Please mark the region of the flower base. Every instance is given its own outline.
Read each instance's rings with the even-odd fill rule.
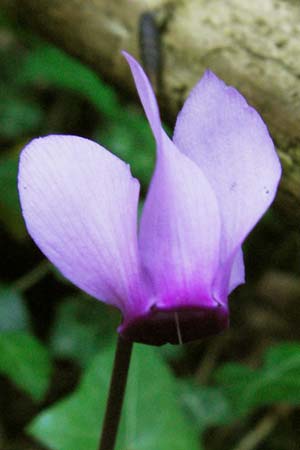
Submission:
[[[122,337],[131,341],[160,346],[167,343],[176,344],[180,344],[214,335],[228,328],[229,322],[228,313],[228,309],[220,305],[210,308],[198,307],[187,307],[165,310],[160,309],[156,307],[152,307],[149,313],[138,317],[128,322],[121,324],[118,330]]]

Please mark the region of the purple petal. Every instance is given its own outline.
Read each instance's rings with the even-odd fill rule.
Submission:
[[[229,295],[236,287],[245,282],[245,269],[242,248],[239,248],[234,258],[234,259],[231,270],[229,281]]]
[[[131,57],[125,54],[135,80],[139,95],[157,143],[157,158],[156,167],[141,218],[139,242],[141,256],[146,274],[153,293],[151,297],[152,306],[147,313],[131,321],[124,321],[118,331],[125,337],[135,341],[159,345],[167,342],[174,343],[186,342],[220,332],[228,326],[228,310],[226,304],[221,305],[213,298],[212,287],[219,264],[220,232],[220,219],[216,197],[200,168],[190,159],[181,153],[162,130],[157,103],[149,81],[138,63]]]
[[[162,132],[162,143],[150,189],[146,200],[141,219],[139,244],[146,275],[154,292],[151,299],[152,305],[148,312],[122,324],[118,331],[127,339],[154,345],[160,345],[168,342],[176,344],[203,338],[223,331],[228,325],[228,310],[226,302],[220,304],[213,298],[212,288],[219,261],[219,249],[220,223],[217,202],[214,194],[199,167],[183,155]]]
[[[156,297],[152,299],[156,307],[163,308],[171,308],[175,306],[199,305],[206,306],[216,304],[211,295],[212,283],[215,276],[219,260],[219,247],[220,221],[217,202],[214,194],[209,184],[199,168],[195,163],[180,152],[162,129],[156,99],[148,79],[139,64],[130,56],[126,54],[127,60],[130,66],[141,101],[157,141],[157,163],[141,218],[139,242],[143,263],[154,286]]]
[[[135,303],[138,298],[141,312],[145,307],[140,281],[140,272],[137,248],[137,232],[136,228],[139,187],[137,180],[133,179],[128,166],[101,146],[87,139],[71,136],[49,136],[44,138],[36,139],[27,145],[21,154],[19,174],[19,188],[22,210],[29,233],[42,251],[50,260],[66,277],[83,290],[95,297],[119,307],[125,315],[136,309]]]
[[[236,252],[225,262],[220,262],[219,266],[213,285],[213,296],[221,303],[227,304],[227,298],[230,293],[239,285],[245,283],[245,269],[244,265],[242,248],[240,246]]]
[[[281,172],[279,161],[266,127],[259,115],[234,88],[228,87],[211,72],[207,71],[201,80],[192,91],[178,116],[174,136],[174,142],[181,151],[195,161],[201,168],[213,189],[217,198],[220,210],[222,227],[221,236],[221,271],[226,264],[230,265],[234,255],[247,235],[272,202],[276,191]]]
[[[131,55],[124,51],[122,53],[126,59],[130,67],[139,95],[141,101],[146,115],[152,130],[154,136],[157,142],[160,142],[161,138],[161,123],[159,111],[156,99],[153,90],[149,81],[146,75],[143,70],[139,64]]]
[[[162,308],[171,308],[175,306],[206,306],[217,305],[212,296],[212,284],[218,267],[219,257],[220,220],[216,198],[210,186],[199,167],[181,153],[164,133],[163,139],[150,189],[145,204],[141,219],[139,241],[143,262],[150,277],[154,283],[157,297],[155,301],[156,306]]]

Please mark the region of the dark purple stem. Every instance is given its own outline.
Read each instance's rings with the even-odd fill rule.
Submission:
[[[133,343],[119,336],[115,356],[114,363],[106,409],[102,430],[101,440],[100,441],[99,450],[112,450],[114,449],[123,402],[126,385],[128,372],[132,350]]]

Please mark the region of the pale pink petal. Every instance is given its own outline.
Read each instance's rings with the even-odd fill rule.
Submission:
[[[259,115],[234,88],[228,87],[211,72],[207,71],[201,80],[192,91],[178,116],[174,136],[174,142],[179,149],[199,165],[214,191],[218,201],[221,217],[222,228],[221,237],[221,263],[220,270],[232,260],[233,256],[245,238],[272,202],[276,191],[281,172],[279,161],[272,142],[266,127]]]
[[[22,210],[29,233],[42,251],[61,272],[65,276],[84,291],[97,298],[119,307],[123,313],[129,314],[134,309],[144,311],[143,295],[140,283],[140,271],[137,247],[137,208],[139,192],[139,183],[131,176],[129,167],[123,162],[99,145],[86,139],[72,136],[52,136],[36,139],[27,145],[21,154],[19,174],[19,188]]]

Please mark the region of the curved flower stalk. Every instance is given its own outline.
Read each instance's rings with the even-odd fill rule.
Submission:
[[[19,188],[22,209],[28,231],[41,250],[62,273],[77,286],[91,295],[120,309],[123,320],[118,330],[121,335],[129,340],[158,345],[168,342],[175,343],[201,338],[225,329],[228,324],[228,295],[238,285],[244,282],[244,266],[241,246],[245,238],[273,201],[281,173],[279,161],[266,127],[259,115],[234,88],[228,87],[211,72],[207,71],[190,94],[177,118],[173,140],[168,137],[162,128],[157,104],[151,85],[142,69],[134,58],[124,52],[132,72],[139,95],[156,141],[157,153],[156,165],[138,229],[137,224],[137,210],[139,194],[139,182],[131,176],[129,167],[106,149],[89,140],[78,137],[53,135],[33,140],[25,148],[20,157]]]

